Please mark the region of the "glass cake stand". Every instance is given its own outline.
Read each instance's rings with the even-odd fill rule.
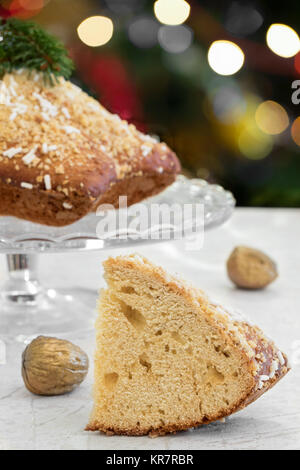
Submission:
[[[156,241],[145,238],[144,234],[122,232],[122,237],[96,231],[99,218],[96,214],[90,214],[77,222],[66,227],[52,227],[36,224],[12,217],[0,217],[0,253],[6,254],[8,269],[8,278],[0,286],[0,337],[25,342],[36,335],[43,334],[55,335],[60,333],[65,335],[89,329],[94,321],[97,294],[93,291],[75,288],[66,290],[41,285],[38,278],[37,267],[38,256],[44,253],[58,253],[88,250],[104,250],[121,247],[136,247],[141,244],[159,242],[163,241],[166,228],[162,223],[154,228],[157,234]],[[151,204],[202,204],[204,209],[204,218],[199,224],[206,229],[217,227],[230,218],[235,206],[235,200],[231,193],[216,185],[211,185],[200,179],[190,179],[180,176],[175,183],[158,195],[143,202],[149,209]],[[195,231],[199,222],[196,217],[189,222]],[[174,224],[172,228],[173,233],[182,229]],[[127,215],[132,220],[133,216]]]

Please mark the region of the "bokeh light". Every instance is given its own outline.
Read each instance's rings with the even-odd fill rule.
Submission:
[[[247,3],[243,4],[242,2],[233,1],[230,6],[227,12],[225,22],[225,27],[230,33],[241,36],[246,36],[254,33],[260,28],[263,23],[263,18],[260,12],[253,6]]]
[[[211,68],[217,73],[221,75],[230,75],[234,74],[240,70],[243,65],[244,61],[244,54],[240,47],[236,44],[230,41],[224,40],[219,40],[213,42],[210,47],[208,53],[208,61]]]
[[[291,135],[294,142],[299,146],[300,146],[300,117],[297,117],[294,121],[291,128]]]
[[[266,39],[268,47],[276,54],[282,57],[287,58],[295,56],[299,52],[300,48],[300,40],[298,35],[295,30],[288,26],[283,24],[276,23],[270,26],[267,32]]]
[[[190,12],[190,6],[188,2],[184,0],[157,0],[154,5],[154,9],[155,15],[160,22],[167,25],[179,25],[185,22],[189,16]]]
[[[255,119],[258,126],[263,132],[267,134],[274,135],[279,134],[285,131],[289,124],[289,118],[287,113],[283,107],[279,104],[273,101],[269,100],[260,104],[257,109],[255,115]]]
[[[39,13],[45,5],[49,3],[49,0],[11,0],[13,1],[0,2],[3,7],[10,13],[8,16],[13,16],[24,20],[32,17]]]
[[[237,86],[221,86],[212,93],[211,99],[213,110],[215,115],[219,121],[225,124],[232,124],[238,122],[245,112],[246,110],[246,102],[242,94]]]
[[[159,24],[156,20],[151,17],[145,16],[136,19],[129,25],[128,30],[128,35],[131,42],[137,47],[146,49],[152,47],[156,45],[158,41],[158,36]]]
[[[181,53],[188,49],[192,43],[193,37],[193,32],[189,27],[182,25],[178,26],[164,26],[160,27],[158,34],[158,39],[159,43],[164,50],[171,53]]]
[[[249,123],[241,132],[238,139],[238,145],[241,152],[244,156],[252,160],[259,160],[264,158],[268,156],[272,150],[273,146],[273,138],[269,135],[264,133],[253,123]]]
[[[97,47],[106,44],[111,38],[113,34],[113,23],[111,19],[107,17],[101,16],[93,16],[88,18],[87,18],[81,22],[77,29],[78,35],[82,42],[91,47]]]

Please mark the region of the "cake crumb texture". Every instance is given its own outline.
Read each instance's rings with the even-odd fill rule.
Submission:
[[[87,430],[104,432],[108,434],[142,435],[147,434],[154,436],[175,432],[219,420],[245,407],[270,388],[288,372],[289,368],[286,356],[263,333],[257,326],[253,325],[240,314],[224,308],[198,289],[190,286],[176,277],[172,276],[139,255],[111,258],[104,262],[107,289],[100,292],[99,315],[96,324],[96,336],[94,405]]]

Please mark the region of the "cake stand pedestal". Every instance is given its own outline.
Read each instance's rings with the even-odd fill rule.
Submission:
[[[156,240],[130,233],[118,237],[99,233],[97,226],[99,219],[96,214],[89,214],[78,222],[65,227],[50,227],[32,223],[11,217],[0,217],[0,253],[6,253],[8,269],[8,278],[0,286],[0,339],[27,342],[39,334],[50,335],[68,335],[91,328],[95,320],[96,292],[81,288],[56,289],[51,286],[43,286],[39,281],[37,269],[38,257],[44,253],[62,253],[71,251],[100,250],[132,246],[134,251],[137,245],[164,241],[165,225],[156,226],[157,235]],[[216,185],[211,185],[202,180],[196,179],[189,180],[181,176],[176,182],[162,193],[144,202],[149,208],[151,204],[204,204],[204,219],[199,226],[206,229],[218,226],[230,218],[234,209],[235,201],[231,193]],[[198,228],[199,220],[191,220],[193,229]],[[172,226],[174,234],[183,227]],[[131,222],[133,215],[129,215]]]
[[[0,324],[0,337],[10,338],[22,342],[29,340],[33,336],[41,334],[53,335],[61,333],[67,334],[88,329],[93,325],[96,299],[94,292],[76,287],[63,290],[44,286],[38,281],[37,268],[38,256],[33,254],[7,254],[8,273],[9,277],[0,286],[1,303]]]

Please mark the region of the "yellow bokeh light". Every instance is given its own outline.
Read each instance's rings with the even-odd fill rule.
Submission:
[[[274,135],[279,134],[285,131],[289,124],[289,118],[287,113],[283,107],[279,104],[273,101],[269,100],[260,104],[257,109],[255,115],[255,119],[258,126],[261,130],[267,134]]]
[[[241,132],[238,139],[238,145],[240,150],[243,155],[252,160],[259,160],[264,158],[269,155],[272,149],[273,145],[273,141],[271,136],[263,133],[254,125],[249,125],[244,128]]]
[[[300,146],[300,117],[297,117],[293,123],[291,128],[291,132],[292,138],[297,145]]]
[[[167,25],[177,25],[181,24],[185,22],[189,16],[190,12],[190,6],[188,2],[184,0],[157,0],[154,5],[154,9],[155,15],[160,22]]]
[[[111,38],[113,34],[113,23],[111,19],[103,16],[94,16],[87,18],[81,22],[77,29],[78,35],[82,42],[91,47],[97,47],[106,44]]]
[[[295,30],[288,26],[283,24],[276,23],[270,26],[267,32],[266,39],[268,47],[276,54],[282,57],[287,58],[295,56],[299,52],[300,48],[300,40],[298,35]]]
[[[221,75],[230,75],[234,74],[240,70],[243,65],[244,61],[244,54],[240,47],[236,44],[230,41],[224,40],[219,40],[213,42],[210,47],[208,53],[208,61],[211,68],[217,73]]]

